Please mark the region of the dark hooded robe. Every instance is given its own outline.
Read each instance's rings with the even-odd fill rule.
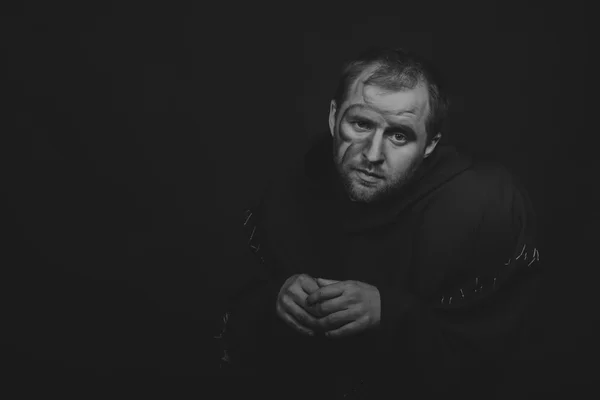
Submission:
[[[451,145],[439,144],[430,157],[426,158],[411,181],[397,195],[377,204],[360,204],[349,200],[333,163],[331,138],[327,135],[309,150],[303,162],[283,172],[273,180],[259,204],[247,210],[240,223],[256,261],[254,278],[232,298],[224,335],[227,365],[234,370],[255,374],[267,386],[301,398],[396,398],[427,398],[440,395],[489,398],[503,378],[503,371],[510,367],[510,356],[532,340],[528,322],[539,281],[539,253],[535,238],[534,214],[525,192],[507,170],[498,164],[460,153]],[[279,290],[290,276],[301,273],[326,279],[362,281],[377,287],[381,297],[381,318],[379,327],[345,338],[308,337],[296,332],[277,317],[275,307]]]

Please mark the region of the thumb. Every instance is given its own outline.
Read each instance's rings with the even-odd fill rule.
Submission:
[[[316,280],[319,286],[321,287],[336,283],[340,282],[341,281],[325,279],[321,278],[317,278]]]

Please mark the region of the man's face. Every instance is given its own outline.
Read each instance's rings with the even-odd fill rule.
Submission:
[[[334,159],[351,201],[368,203],[381,199],[405,185],[414,174],[422,162],[434,149],[440,136],[427,145],[425,121],[429,112],[427,87],[423,84],[417,85],[414,89],[395,92],[386,91],[374,86],[366,86],[362,83],[370,73],[369,69],[361,74],[350,89],[346,101],[338,107],[333,101],[330,110],[329,122],[334,145]]]

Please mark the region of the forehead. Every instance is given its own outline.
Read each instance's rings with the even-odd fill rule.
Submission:
[[[365,82],[373,71],[373,66],[362,72],[353,83],[349,89],[346,106],[355,109],[365,109],[362,107],[351,107],[354,106],[363,106],[387,117],[407,117],[419,121],[424,120],[429,109],[428,94],[427,88],[425,84],[419,84],[412,89],[397,91],[389,91],[373,85],[365,85]]]

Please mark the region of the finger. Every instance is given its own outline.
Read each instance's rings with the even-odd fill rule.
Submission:
[[[310,307],[310,312],[315,312],[318,316],[323,317],[336,312],[348,309],[349,305],[349,299],[345,296],[338,296],[338,297],[328,300],[321,302],[316,303]]]
[[[291,298],[293,302],[303,309],[307,313],[312,317],[318,318],[324,316],[317,313],[315,308],[308,305],[306,301],[308,296],[301,288],[297,287],[290,287],[284,297],[286,296]],[[316,320],[311,322],[316,325]]]
[[[330,338],[337,338],[344,337],[352,335],[359,333],[365,329],[366,325],[366,321],[364,318],[360,318],[360,319],[353,321],[338,328],[327,332],[326,331],[325,335]]]
[[[314,336],[314,332],[310,329],[306,327],[301,325],[293,316],[286,312],[282,307],[278,306],[277,311],[277,315],[289,326],[300,333],[305,335]]]
[[[312,315],[314,311],[312,308],[307,305],[306,300],[308,296],[301,288],[295,287],[290,287],[284,297],[290,297],[294,303],[303,308],[304,310]]]
[[[321,287],[336,283],[341,282],[337,280],[332,280],[321,278],[317,278],[316,280],[317,284]]]
[[[308,295],[312,294],[314,292],[319,289],[319,286],[317,282],[312,277],[305,275],[299,279],[300,288],[301,287],[304,292]]]
[[[319,325],[316,318],[306,310],[302,306],[301,304],[297,304],[295,299],[291,296],[284,296],[282,299],[281,304],[284,310],[293,317],[299,323],[304,326],[308,328],[318,328]]]
[[[293,329],[298,332],[302,334],[310,336],[314,336],[314,331],[303,326],[296,320],[295,321],[294,317],[287,313],[283,313],[281,316],[284,322]]]
[[[343,282],[339,282],[334,284],[328,285],[320,288],[316,291],[308,296],[306,300],[307,305],[311,306],[316,303],[333,298],[340,296],[344,291],[345,286]]]
[[[317,321],[319,328],[328,331],[338,328],[348,323],[355,321],[358,317],[355,311],[350,310],[346,309],[346,310],[339,311],[328,315],[322,318]]]

